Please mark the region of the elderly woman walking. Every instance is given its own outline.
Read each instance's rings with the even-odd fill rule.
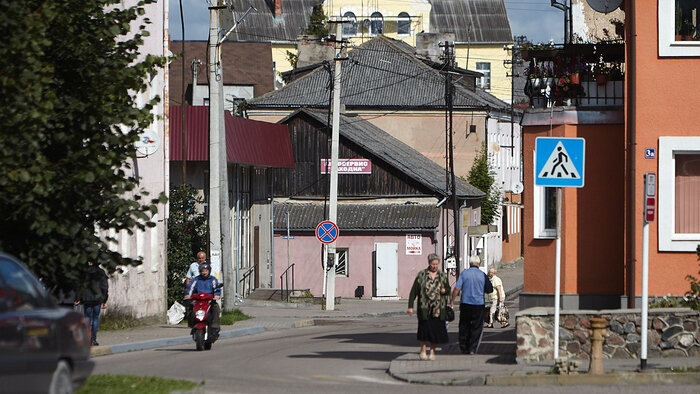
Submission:
[[[428,268],[419,272],[416,277],[409,296],[409,306],[407,311],[409,315],[413,314],[414,300],[418,299],[417,306],[418,329],[416,338],[421,342],[420,355],[420,360],[435,360],[435,350],[438,344],[445,343],[449,341],[445,323],[446,317],[446,295],[450,294],[450,288],[447,275],[439,270],[439,257],[432,252],[428,257]],[[430,342],[430,352],[429,357],[426,352],[428,342]]]

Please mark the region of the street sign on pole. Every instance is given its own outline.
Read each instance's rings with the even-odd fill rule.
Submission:
[[[644,199],[645,203],[644,210],[644,214],[642,248],[642,294],[641,339],[640,369],[646,369],[647,363],[647,338],[648,316],[648,282],[649,278],[648,274],[649,260],[649,223],[654,221],[656,205],[656,176],[655,172],[647,172],[644,177]],[[635,293],[630,295],[634,297]]]
[[[559,357],[560,294],[561,258],[561,229],[562,215],[561,211],[562,199],[561,187],[573,187],[580,188],[584,186],[585,172],[585,142],[584,138],[538,137],[536,141],[535,164],[535,186],[557,187],[556,199],[557,209],[557,232],[555,250],[555,280],[554,303],[555,310],[554,323],[554,360]]]
[[[536,142],[535,185],[539,186],[556,187],[584,187],[585,156],[585,139],[578,138],[537,137]]]
[[[317,225],[316,230],[316,236],[319,241],[325,244],[329,244],[335,242],[339,234],[339,230],[336,224],[330,221],[322,221]]]

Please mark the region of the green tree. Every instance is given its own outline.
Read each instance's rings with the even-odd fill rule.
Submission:
[[[311,35],[315,35],[319,36],[324,37],[329,35],[329,30],[328,25],[326,22],[327,18],[324,12],[323,7],[323,2],[318,2],[313,8],[312,13],[310,16],[309,23],[307,27],[304,31],[305,34]]]
[[[185,184],[178,187],[174,187],[170,189],[168,232],[168,275],[167,279],[168,285],[168,306],[175,301],[181,301],[183,297],[183,282],[190,264],[196,260],[196,254],[200,251],[206,251],[206,217],[197,210],[197,206],[203,203],[203,199],[198,195],[196,190],[189,185]]]
[[[166,59],[152,56],[139,57],[139,48],[146,34],[143,5],[153,0],[142,1],[136,7],[124,8],[118,0],[49,1],[0,1],[0,33],[4,40],[0,48],[0,137],[0,250],[16,255],[36,273],[47,287],[65,291],[78,290],[85,284],[80,280],[90,259],[113,272],[118,265],[136,265],[141,262],[109,250],[107,241],[98,236],[98,231],[111,229],[132,231],[154,226],[150,219],[157,210],[156,202],[166,202],[163,194],[156,200],[147,200],[131,165],[135,156],[134,144],[140,132],[152,122],[151,110],[157,98],[140,107],[136,104],[136,94],[145,90],[148,77],[154,75]]]
[[[501,197],[499,189],[494,185],[495,179],[491,168],[488,161],[486,144],[484,142],[480,151],[475,158],[474,162],[470,170],[467,181],[472,185],[487,194],[481,200],[481,224],[492,224],[494,220],[500,217],[500,211]]]

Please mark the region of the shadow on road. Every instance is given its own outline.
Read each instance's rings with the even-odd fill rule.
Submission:
[[[330,358],[352,360],[383,361],[388,362],[406,353],[404,352],[386,352],[364,351],[330,351],[326,352],[316,352],[308,354],[290,355],[287,357],[292,358]]]

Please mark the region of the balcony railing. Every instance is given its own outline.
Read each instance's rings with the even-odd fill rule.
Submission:
[[[619,106],[624,105],[624,44],[607,44],[572,44],[565,46],[521,50],[522,57],[529,63],[525,71],[526,78],[525,93],[530,99],[530,106],[534,108],[545,108],[553,106],[571,106],[586,107]]]

